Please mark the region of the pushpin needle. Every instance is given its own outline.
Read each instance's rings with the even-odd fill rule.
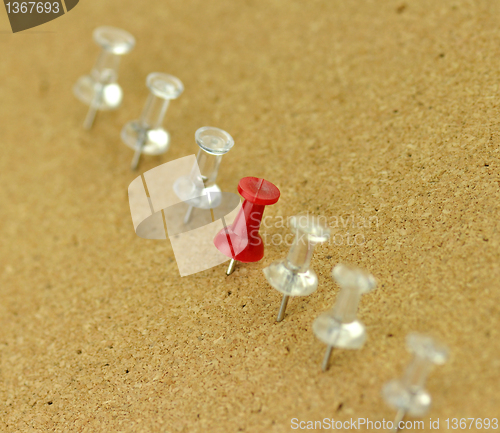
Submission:
[[[93,99],[90,105],[83,125],[84,129],[89,130],[91,129],[95,120],[98,108],[101,102],[104,87],[102,83],[95,83],[96,91]]]
[[[189,206],[183,221],[185,223],[183,224],[188,224],[191,218],[194,207],[193,205],[189,205]],[[206,191],[208,205],[212,212],[213,213],[212,203],[212,199],[210,191]],[[208,176],[201,175],[201,180],[203,183],[205,188],[206,188],[206,184],[208,180]]]
[[[335,345],[338,341],[340,336],[340,333],[338,333],[336,338],[334,344],[332,344],[328,345],[323,359],[322,367],[322,371],[325,372],[329,369],[329,365],[332,353]]]
[[[131,165],[131,170],[133,170],[133,171],[137,169],[140,158],[142,151],[142,146],[141,146],[137,148],[134,154],[134,156]]]
[[[191,218],[194,207],[195,206],[190,205],[189,206],[183,221],[185,223],[183,224],[188,224]],[[201,179],[204,185],[205,188],[207,186],[205,185],[209,177],[201,175]],[[208,198],[208,202],[210,206],[212,203],[211,197],[210,196],[210,192],[207,192]]]
[[[234,271],[235,269],[236,261],[233,257],[233,259],[231,259],[227,270],[226,273],[227,276],[231,275]]]
[[[403,409],[399,409],[397,412],[394,422],[394,430],[392,430],[396,433],[400,431],[399,423],[403,420],[406,414],[406,411]]]
[[[278,315],[277,320],[277,322],[281,322],[283,320],[287,306],[289,298],[289,296],[288,295],[284,295],[282,301]]]
[[[231,258],[226,274],[228,276],[232,274],[234,272],[237,261],[234,257],[235,253],[232,245],[230,239],[228,239],[228,245],[233,256],[233,258]],[[223,219],[224,228],[226,231],[227,234],[228,232],[228,230],[224,220]]]
[[[340,337],[340,332],[339,332],[333,344],[328,345],[323,359],[322,366],[322,371],[325,372],[329,369],[330,360],[332,355],[333,350],[338,341]]]
[[[287,306],[290,296],[285,294],[283,297],[277,318],[277,322],[281,322],[283,320],[286,310]],[[287,274],[285,282],[286,287],[287,285],[288,287],[293,279],[293,274]]]
[[[183,221],[185,223],[183,224],[188,224],[191,218],[192,212],[194,207],[193,206],[189,206]]]
[[[141,129],[138,138],[136,148],[133,159],[132,158],[131,169],[133,171],[137,169],[139,163],[143,148],[145,139],[146,131],[145,129]]]
[[[328,370],[329,366],[329,364],[333,349],[333,346],[329,345],[326,350],[322,365],[322,371],[325,372]]]

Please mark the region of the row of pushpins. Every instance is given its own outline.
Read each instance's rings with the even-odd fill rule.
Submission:
[[[85,129],[90,129],[94,122],[98,111],[105,111],[117,109],[121,104],[123,96],[123,91],[117,82],[119,65],[121,56],[129,53],[135,47],[135,39],[131,34],[123,30],[112,27],[105,26],[94,29],[93,36],[95,41],[101,48],[96,62],[89,75],[80,77],[74,87],[74,94],[83,102],[89,106],[88,111],[83,124]],[[163,125],[164,118],[171,100],[178,98],[182,93],[184,89],[182,82],[177,78],[168,74],[155,72],[148,75],[146,84],[150,92],[147,99],[140,118],[127,123],[122,130],[121,137],[124,143],[134,151],[131,168],[136,169],[142,154],[153,155],[162,154],[168,150],[170,143],[170,135]]]
[[[358,305],[361,295],[372,291],[376,285],[374,277],[360,269],[339,264],[335,266],[332,272],[333,277],[341,288],[336,303],[331,310],[320,315],[313,323],[313,330],[318,339],[327,345],[326,351],[322,366],[323,371],[327,370],[333,348],[352,349],[360,349],[366,341],[366,331],[364,325],[357,318]],[[432,365],[441,365],[446,362],[448,355],[448,349],[428,336],[415,333],[407,335],[407,346],[413,357],[402,378],[391,381],[384,386],[382,393],[387,404],[397,410],[396,418],[393,423],[393,431],[397,432],[404,428],[403,420],[406,415],[417,416],[423,416],[431,407],[431,396],[424,386]]]
[[[313,324],[313,330],[318,339],[328,346],[322,364],[322,370],[327,371],[333,349],[361,349],[367,338],[365,326],[357,317],[358,306],[362,295],[375,290],[376,282],[372,275],[356,267],[339,264],[332,269],[332,276],[341,289],[334,307],[317,318]],[[228,276],[234,271],[236,262],[250,263],[260,261],[264,256],[264,243],[259,233],[265,206],[274,204],[279,200],[280,190],[268,180],[252,177],[245,177],[238,183],[238,191],[244,200],[242,206],[233,223],[220,231],[214,238],[214,244],[218,250],[231,259],[227,272]],[[277,318],[278,323],[283,320],[289,297],[310,295],[317,290],[318,278],[311,266],[311,261],[315,247],[319,244],[327,241],[330,233],[320,217],[300,215],[290,218],[290,225],[295,231],[294,241],[286,258],[272,263],[262,271],[271,286],[284,295]],[[431,365],[445,363],[448,350],[435,342],[429,337],[412,333],[408,337],[408,348],[415,355],[404,376],[387,384],[384,388],[383,395],[388,404],[398,410],[394,423],[395,431],[399,431],[399,426],[405,415],[420,416],[426,413],[430,406],[431,399],[429,393],[423,388]],[[184,223],[188,222],[193,208],[212,209],[219,205],[220,189],[215,183],[222,156],[234,146],[234,139],[225,131],[211,127],[203,127],[196,132],[195,139],[200,149],[197,156],[199,170],[189,178],[176,183],[175,189],[180,198],[195,197],[195,202],[191,201]],[[205,186],[201,191],[199,185]],[[201,175],[201,179],[194,178]]]
[[[317,318],[312,325],[314,333],[327,347],[321,370],[327,371],[333,349],[360,349],[366,341],[366,329],[357,316],[358,306],[362,295],[375,289],[376,283],[373,276],[358,268],[338,264],[331,273],[341,289],[334,307]],[[260,261],[264,256],[264,243],[259,233],[265,207],[276,203],[281,195],[279,189],[266,179],[245,176],[238,184],[238,191],[244,200],[240,210],[232,224],[223,228],[214,238],[214,246],[231,260],[226,275],[231,275],[237,262],[250,263]],[[283,320],[290,297],[306,296],[316,292],[319,278],[311,267],[311,260],[316,246],[328,240],[330,233],[319,217],[298,215],[290,219],[295,236],[287,257],[272,263],[263,270],[265,277],[271,286],[283,295],[277,318],[278,323]],[[120,106],[124,94],[117,82],[120,57],[130,52],[135,45],[135,38],[126,31],[110,27],[99,27],[93,32],[94,39],[102,48],[91,73],[80,78],[74,87],[74,94],[89,107],[84,123],[84,129],[91,129],[98,111],[113,110]],[[171,136],[163,127],[163,121],[170,101],[179,97],[184,90],[182,82],[177,78],[163,73],[148,74],[146,83],[150,92],[140,119],[128,122],[121,131],[121,138],[134,152],[131,168],[136,169],[142,154],[157,155],[168,151]],[[174,186],[175,193],[189,205],[183,223],[188,224],[195,209],[213,209],[220,205],[221,193],[216,180],[222,157],[234,146],[234,140],[226,131],[213,127],[202,127],[195,132],[195,139],[198,146],[197,165],[190,176],[178,179]],[[429,337],[412,333],[408,337],[408,347],[414,357],[403,378],[387,383],[382,392],[387,403],[397,410],[394,431],[399,431],[399,425],[406,415],[421,416],[430,408],[431,397],[423,386],[432,364],[443,364],[447,358],[447,350]]]
[[[376,286],[375,278],[370,274],[358,268],[338,263],[332,270],[332,276],[341,289],[334,307],[321,315],[313,322],[313,331],[318,339],[328,346],[322,364],[322,370],[327,371],[333,348],[344,349],[361,349],[367,338],[365,325],[357,318],[358,306],[362,295],[374,290]],[[328,228],[323,225],[319,217],[299,215],[290,219],[291,226],[295,229],[295,237],[289,252],[285,259],[274,262],[263,270],[264,274],[270,285],[284,295],[277,318],[278,322],[283,320],[289,296],[310,296],[318,287],[318,277],[310,265],[315,246],[327,240],[329,236]],[[264,179],[244,178],[239,182],[238,190],[244,199],[243,205],[233,224],[221,230],[214,239],[215,246],[231,260],[227,274],[231,275],[236,261],[247,262],[259,261],[264,255],[264,244],[258,232],[265,205],[275,203],[279,198],[279,189]],[[393,425],[395,432],[399,431],[405,415],[420,416],[424,415],[430,407],[431,397],[424,387],[426,379],[432,364],[443,364],[447,358],[447,349],[428,336],[412,333],[408,337],[408,348],[413,354],[413,359],[402,378],[388,383],[383,390],[384,400],[398,411]]]

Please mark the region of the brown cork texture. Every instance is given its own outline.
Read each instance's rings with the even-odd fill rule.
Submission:
[[[395,414],[381,399],[382,384],[402,374],[410,358],[404,339],[411,330],[433,334],[450,347],[451,360],[431,372],[426,386],[433,398],[432,410],[422,418],[428,431],[429,418],[440,419],[440,431],[446,431],[446,418],[499,418],[500,324],[500,109],[500,2],[491,0],[406,0],[308,0],[176,0],[162,2],[84,0],[72,12],[33,30],[12,34],[6,14],[0,12],[0,432],[293,432],[291,420],[392,420]],[[208,124],[229,131],[237,144],[223,159],[217,182],[224,191],[236,193],[238,180],[245,176],[263,177],[281,188],[281,201],[266,209],[261,233],[267,243],[262,262],[238,265],[233,275],[225,277],[226,264],[181,279],[170,242],[146,240],[135,235],[128,205],[127,186],[139,174],[168,161],[197,152],[193,132]],[[301,212],[324,216],[332,222],[333,240],[318,247],[311,263],[320,278],[318,291],[308,297],[291,299],[284,322],[274,322],[282,296],[267,284],[261,268],[288,253],[281,220]],[[357,264],[376,276],[379,288],[361,298],[359,316],[368,330],[368,342],[359,351],[335,350],[329,372],[320,372],[325,346],[312,334],[312,320],[333,305],[339,290],[329,273],[338,262]],[[99,53],[91,32],[101,24],[127,29],[137,38],[136,48],[122,59],[119,81],[125,93],[120,110],[99,113],[92,131],[81,128],[87,108],[71,94],[78,76],[89,73]],[[171,104],[164,123],[173,140],[168,154],[142,158],[139,173],[129,171],[133,152],[120,141],[120,130],[127,121],[138,118],[147,96],[146,75],[154,71],[171,73],[184,81],[185,93]]]

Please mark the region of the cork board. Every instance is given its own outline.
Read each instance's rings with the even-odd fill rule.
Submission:
[[[0,12],[0,155],[0,430],[4,432],[292,432],[291,420],[393,420],[394,412],[380,399],[381,386],[401,373],[409,360],[404,337],[411,331],[431,333],[450,346],[451,360],[431,373],[427,385],[434,403],[425,421],[440,419],[440,431],[446,431],[445,418],[491,418],[499,416],[500,235],[499,228],[499,89],[500,3],[488,0],[399,1],[192,0],[157,2],[84,0],[68,14],[42,26],[12,35],[6,14]],[[209,124],[230,132],[237,144],[222,162],[218,182],[224,191],[234,192],[241,176],[263,176],[281,189],[281,201],[266,209],[266,255],[260,263],[240,265],[231,277],[224,276],[225,264],[181,279],[169,241],[147,241],[134,235],[126,190],[137,174],[129,170],[132,153],[118,137],[124,123],[139,116],[147,94],[144,78],[152,71],[169,72],[184,81],[185,93],[171,104],[165,123],[173,139],[168,154],[143,159],[140,172],[196,152],[194,131]],[[319,246],[311,263],[321,281],[314,295],[290,302],[284,322],[274,322],[281,296],[267,284],[261,268],[286,254],[289,247],[271,240],[288,233],[277,221],[303,211],[357,224],[334,227],[337,241]],[[337,262],[356,263],[375,275],[380,286],[362,299],[359,314],[368,331],[368,341],[360,351],[335,351],[330,370],[321,374],[320,365],[325,348],[311,332],[312,321],[334,303],[338,290],[329,273]],[[81,129],[86,109],[70,91],[78,76],[89,72],[99,52],[90,35],[99,24],[125,28],[137,37],[136,49],[122,60],[119,81],[126,95],[120,110],[99,114],[92,132]]]

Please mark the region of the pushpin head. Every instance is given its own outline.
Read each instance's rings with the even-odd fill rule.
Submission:
[[[135,47],[135,38],[129,33],[121,29],[108,26],[104,26],[94,29],[93,36],[94,40],[105,50],[116,55],[123,55],[128,53]]]
[[[349,265],[341,264],[337,264],[332,271],[332,276],[341,288],[348,288],[359,291],[362,294],[368,293],[376,287],[376,280],[372,275],[358,268]]]
[[[446,363],[449,355],[449,351],[447,347],[438,342],[430,336],[416,333],[410,333],[407,337],[407,347],[408,351],[418,356],[426,359],[436,365],[442,365]]]
[[[321,217],[312,216],[306,215],[298,215],[290,218],[290,225],[301,235],[305,235],[309,241],[315,244],[325,242],[327,241],[330,235],[330,231],[328,227],[323,222]]]
[[[195,138],[196,142],[201,149],[212,155],[225,155],[234,145],[234,141],[230,134],[223,130],[215,127],[206,126],[198,129],[195,134]]]
[[[306,296],[311,294],[317,289],[318,283],[317,275],[309,265],[313,250],[315,245],[326,241],[329,237],[329,230],[323,223],[319,217],[307,215],[299,215],[290,218],[289,222],[296,232],[293,245],[287,258],[274,262],[263,270],[264,274],[270,285],[283,294],[287,296]]]
[[[280,192],[276,186],[267,180],[254,177],[246,177],[241,179],[238,185],[238,191],[243,198],[251,203],[258,205],[270,205],[274,204],[279,200]]]
[[[412,333],[407,336],[407,348],[413,355],[413,359],[404,376],[400,379],[393,380],[387,383],[382,390],[382,394],[385,400],[389,405],[402,413],[414,416],[422,416],[429,410],[432,401],[430,393],[424,387],[426,379],[432,365],[441,365],[445,363],[448,358],[448,349],[430,337],[422,334]]]
[[[184,87],[182,82],[177,78],[171,75],[163,73],[150,73],[147,78],[146,83],[152,94],[153,94],[159,98],[166,100],[170,100],[178,98],[184,91]]]

